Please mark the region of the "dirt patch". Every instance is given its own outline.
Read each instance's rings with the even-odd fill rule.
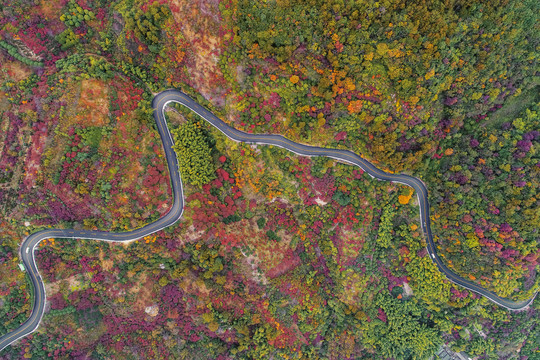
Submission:
[[[136,299],[133,305],[134,309],[138,311],[144,310],[148,307],[153,305],[152,283],[147,280],[147,275],[143,272],[141,272],[137,284],[128,290],[128,293],[136,295]]]
[[[184,291],[196,295],[201,298],[204,298],[209,296],[211,292],[206,286],[203,280],[195,275],[194,273],[190,272],[181,279],[180,288]]]
[[[153,305],[151,306],[147,306],[145,309],[145,314],[146,312],[149,316],[154,317],[158,315],[159,311],[159,306],[157,305]]]
[[[108,94],[109,88],[103,81],[94,79],[81,80],[81,92],[77,110],[76,123],[84,123],[88,126],[100,126],[107,125],[109,122],[108,112],[109,114],[109,107]]]
[[[7,71],[7,77],[17,82],[26,78],[32,74],[31,68],[25,65],[19,61],[7,61],[2,56],[2,68]]]
[[[267,285],[268,281],[265,275],[259,271],[259,259],[255,256],[257,255],[252,254],[248,256],[242,251],[241,253],[245,257],[247,268],[248,266],[251,270],[251,276],[254,281],[258,283],[262,283],[263,285]],[[242,273],[247,273],[250,271],[242,271]]]
[[[191,83],[205,98],[210,99],[219,106],[223,105],[225,100],[223,95],[224,90],[215,84],[224,78],[218,65],[219,59],[223,46],[223,37],[219,35],[219,29],[221,20],[218,7],[219,1],[215,0],[200,0],[196,1],[178,0],[173,0],[171,6],[174,8],[173,15],[175,22],[181,26],[183,35],[187,43],[191,44],[191,52],[188,54],[189,60],[187,65]]]
[[[405,282],[404,284],[403,282],[403,287],[405,294],[409,297],[413,295],[413,291],[407,282]]]
[[[59,122],[58,129],[62,132],[66,132],[69,127],[76,124],[77,122],[75,118],[77,114],[78,103],[81,91],[81,83],[77,81],[69,81],[60,99],[62,101],[66,103],[65,112],[64,116],[59,118]]]
[[[61,126],[59,130],[65,132],[71,126],[101,126],[109,124],[109,98],[108,100],[109,88],[102,80],[89,79],[75,82],[70,82],[65,90],[61,99],[68,104],[65,115],[61,119]]]
[[[62,287],[70,289],[70,291],[81,288],[81,283],[79,279],[79,273],[68,278],[57,281],[50,283],[44,283],[46,293],[49,297],[56,294],[60,291]]]
[[[10,105],[8,99],[7,101],[7,96],[6,98],[5,93],[0,91],[0,111],[4,111],[8,109]],[[0,142],[3,143],[3,142],[4,141]],[[1,121],[0,123],[1,125]]]
[[[204,235],[205,231],[206,230],[196,231],[194,225],[190,225],[182,235],[177,238],[177,240],[179,243],[178,247],[183,247],[187,243],[196,243]]]
[[[134,158],[139,159],[146,153],[145,149],[151,146],[151,142],[155,142],[160,136],[152,129],[148,131],[155,132],[154,137],[152,137],[145,135],[140,142],[135,142],[135,137],[138,132],[141,125],[140,119],[132,112],[129,112],[117,119],[117,123],[115,135],[111,139],[111,144],[103,142],[100,145],[100,151],[104,151],[113,144],[119,147],[123,148],[132,153]],[[140,179],[145,170],[139,161],[132,161],[130,164],[130,168],[125,170],[126,177],[121,186],[124,188],[129,186]],[[119,99],[121,99],[123,93],[119,92]],[[163,157],[163,153],[157,156]]]
[[[29,149],[27,154],[26,165],[26,176],[24,180],[25,185],[30,188],[34,186],[38,177],[38,174],[41,169],[41,157],[47,138],[47,128],[45,127],[32,135],[31,145]]]
[[[54,1],[42,0],[40,6],[40,10],[44,17],[45,18],[50,20],[57,19],[59,18],[61,14],[61,10],[66,1]]]
[[[141,177],[144,173],[145,169],[138,161],[133,161],[130,168],[126,170],[126,174],[127,176],[125,181],[121,184],[122,188],[128,188],[132,184],[137,181],[137,179]]]
[[[77,275],[70,277],[64,280],[67,284],[68,285],[70,290],[73,291],[76,289],[80,289],[82,285],[81,284],[80,277],[78,273]],[[84,274],[85,280],[90,280],[91,277],[92,276],[86,273]]]
[[[301,262],[297,255],[290,249],[290,243],[292,240],[292,235],[282,230],[278,231],[278,235],[281,239],[279,242],[275,241],[269,241],[267,237],[261,232],[256,229],[254,225],[244,219],[243,221],[232,224],[227,227],[227,233],[239,239],[249,248],[256,250],[250,255],[245,255],[247,265],[251,270],[254,280],[258,282],[265,282],[267,278],[274,278],[282,275],[296,268]]]
[[[103,249],[100,250],[99,258],[101,262],[101,266],[103,270],[109,272],[112,270],[114,263],[115,262],[111,259],[105,259],[104,256],[105,255]]]
[[[6,136],[7,136],[10,125],[9,117],[5,116],[4,117],[0,117],[0,144],[4,144]],[[6,152],[6,147],[2,146],[0,146],[0,157],[2,157],[4,152],[5,150]],[[3,93],[3,92],[0,91],[0,100]],[[3,110],[0,106],[0,111]]]

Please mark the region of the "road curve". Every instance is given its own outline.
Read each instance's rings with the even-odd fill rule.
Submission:
[[[229,138],[238,142],[277,146],[302,156],[325,156],[360,167],[372,177],[381,180],[404,184],[413,188],[416,192],[419,201],[421,225],[427,240],[427,250],[432,260],[443,274],[454,283],[477,293],[497,304],[510,310],[519,310],[527,306],[534,300],[534,296],[528,300],[518,302],[503,298],[488,290],[459,276],[446,267],[437,254],[430,226],[430,212],[428,200],[428,192],[423,182],[416,178],[408,175],[391,174],[381,170],[352,151],[311,146],[297,143],[280,135],[268,134],[250,134],[234,129],[182,92],[170,89],[157,94],[152,101],[153,114],[164,148],[172,185],[173,205],[167,214],[158,220],[141,228],[131,231],[120,233],[101,231],[66,229],[48,229],[37,232],[27,237],[23,242],[20,249],[20,255],[34,288],[33,306],[31,316],[17,329],[0,338],[0,351],[15,341],[35,331],[38,327],[44,312],[46,296],[43,282],[36,265],[34,251],[40,240],[51,238],[65,238],[88,239],[115,242],[123,242],[139,239],[174,224],[182,216],[184,204],[183,189],[178,167],[178,161],[173,148],[173,140],[164,117],[164,110],[168,103],[175,102],[183,105],[203,118]]]

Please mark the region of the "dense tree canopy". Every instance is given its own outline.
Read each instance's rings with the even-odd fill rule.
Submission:
[[[213,165],[209,138],[201,128],[200,123],[187,122],[172,131],[175,141],[174,149],[177,153],[181,175],[187,182],[193,185],[200,186],[206,184],[215,178],[215,169]]]
[[[32,232],[52,227],[127,231],[150,223],[167,212],[171,203],[170,178],[150,106],[153,93],[178,87],[234,127],[251,133],[278,133],[305,144],[352,149],[386,171],[410,173],[426,182],[432,211],[432,226],[438,253],[449,268],[499,294],[521,300],[538,291],[539,156],[538,42],[540,2],[531,0],[476,1],[448,0],[433,1],[255,0],[188,1],[102,0],[37,1],[3,0],[0,11],[0,335],[20,325],[30,314],[32,294],[18,257],[20,240]],[[232,142],[184,108],[165,112],[174,135],[186,202],[182,222],[126,246],[71,239],[46,239],[36,248],[38,267],[47,287],[48,311],[39,330],[2,351],[0,358],[145,358],[168,359],[428,359],[442,345],[482,359],[532,359],[538,356],[538,300],[523,312],[510,312],[446,280],[427,253],[414,191],[402,185],[375,181],[360,169],[325,158],[304,158],[278,148]]]

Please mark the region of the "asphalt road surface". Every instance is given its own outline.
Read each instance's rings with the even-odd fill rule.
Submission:
[[[175,102],[187,107],[207,121],[233,141],[277,146],[302,156],[322,156],[331,158],[360,167],[375,179],[403,184],[411,187],[416,191],[420,208],[420,218],[422,229],[427,239],[427,250],[432,260],[441,272],[452,282],[477,293],[497,304],[511,310],[519,310],[525,308],[534,300],[534,295],[531,299],[517,302],[499,296],[470,281],[461,277],[446,267],[437,254],[430,226],[430,210],[428,200],[428,192],[422,181],[409,175],[391,174],[381,170],[352,151],[317,147],[296,143],[280,135],[266,134],[250,134],[234,129],[185,94],[177,90],[166,90],[155,96],[153,100],[154,116],[164,149],[172,184],[173,202],[172,208],[165,216],[154,222],[136,230],[120,233],[97,231],[66,229],[48,229],[37,232],[27,237],[23,242],[20,249],[20,255],[34,289],[33,306],[31,316],[18,328],[0,338],[0,350],[37,329],[44,312],[46,297],[44,284],[36,266],[34,251],[41,240],[51,238],[89,239],[114,242],[124,242],[139,239],[156,232],[173,224],[181,218],[184,205],[183,191],[176,154],[172,148],[173,140],[168,128],[164,114],[164,110],[168,103]]]

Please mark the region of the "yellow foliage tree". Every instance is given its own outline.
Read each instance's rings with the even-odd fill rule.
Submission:
[[[347,108],[349,112],[351,114],[360,112],[361,108],[362,108],[363,104],[362,100],[355,100],[350,102]]]
[[[413,192],[414,191],[410,191],[408,195],[399,195],[398,199],[399,203],[403,205],[408,204],[412,196]]]

